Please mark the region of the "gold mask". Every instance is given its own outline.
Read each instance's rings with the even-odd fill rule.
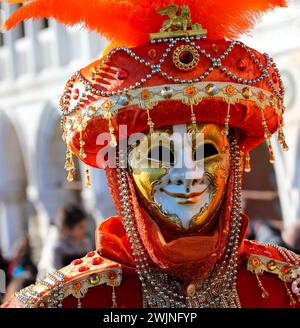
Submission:
[[[154,220],[169,233],[177,235],[187,235],[203,231],[211,224],[225,193],[230,167],[230,158],[229,143],[227,137],[222,134],[222,127],[214,124],[197,124],[197,132],[189,125],[176,125],[155,130],[152,134],[148,133],[130,148],[128,160],[129,167],[139,197],[143,206]]]

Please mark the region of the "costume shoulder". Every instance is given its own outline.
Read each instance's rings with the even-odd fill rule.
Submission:
[[[6,303],[1,307],[8,308],[22,308],[51,307],[62,307],[62,303],[64,299],[71,295],[78,299],[83,298],[90,288],[96,287],[102,285],[106,285],[116,287],[120,285],[122,280],[122,266],[115,262],[109,260],[102,257],[96,252],[89,252],[85,257],[75,260],[69,265],[57,271],[48,274],[45,279],[37,281],[37,283],[29,286],[19,291]]]
[[[269,294],[264,288],[263,283],[276,286],[280,284],[284,286],[285,293],[289,300],[290,306],[295,306],[300,307],[300,256],[291,251],[277,245],[269,244],[261,244],[256,241],[251,241],[245,240],[243,254],[243,259],[246,263],[247,271],[253,274],[256,278],[261,291],[262,298],[268,298]],[[280,291],[277,288],[277,297]]]

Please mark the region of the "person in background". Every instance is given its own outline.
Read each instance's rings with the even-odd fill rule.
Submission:
[[[7,290],[4,299],[4,301],[8,299],[13,293],[22,288],[35,282],[36,278],[37,270],[35,265],[32,260],[31,248],[29,236],[25,233],[20,240],[16,244],[13,251],[12,259],[9,264],[7,268],[7,276],[11,277],[10,281],[7,286]]]
[[[2,250],[0,248],[0,271],[1,269],[0,275],[0,279],[4,279],[6,281],[0,281],[0,304],[2,304],[3,298],[4,295],[3,295],[7,285],[9,283],[8,268],[9,262],[4,258],[2,254]]]
[[[284,247],[294,252],[299,254],[300,250],[300,221],[295,222],[283,227],[283,221],[267,220],[258,220],[250,222],[248,233],[248,238],[256,240],[264,244],[275,244],[279,246]]]
[[[299,220],[291,224],[284,228],[281,235],[283,240],[285,244],[285,247],[288,248],[298,254],[300,253],[300,222]]]
[[[68,265],[73,260],[83,256],[93,247],[87,235],[88,225],[88,220],[87,216],[82,209],[74,205],[70,205],[59,210],[55,219],[55,225],[50,226],[49,234],[44,246],[38,266],[38,278],[43,278],[50,272],[54,271],[60,267]]]

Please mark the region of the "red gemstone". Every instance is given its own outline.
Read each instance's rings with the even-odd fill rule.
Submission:
[[[76,259],[72,261],[72,264],[75,265],[79,265],[84,261],[81,259]]]
[[[266,97],[264,93],[262,92],[260,92],[259,95],[260,100],[263,100],[261,101],[265,100],[265,96]]]
[[[110,280],[115,280],[117,276],[116,272],[112,271],[110,272],[109,272],[108,276]]]
[[[274,83],[277,83],[278,82],[278,78],[276,74],[274,73],[272,73],[272,79]]]
[[[217,45],[216,44],[212,44],[211,46],[211,50],[216,53],[220,52],[219,51],[219,49]]]
[[[281,270],[283,272],[281,273],[287,274],[291,272],[291,268],[288,266],[283,266]]]
[[[76,100],[79,98],[79,89],[75,89],[73,92],[73,99]]]
[[[80,272],[84,272],[89,270],[89,267],[85,266],[80,266],[82,267],[79,267],[78,271]]]
[[[245,71],[247,66],[245,60],[239,59],[237,62],[237,68],[241,71]]]
[[[95,257],[92,261],[92,264],[95,265],[99,265],[103,263],[103,259],[98,257],[96,259]]]
[[[156,50],[154,49],[150,49],[148,52],[148,56],[152,59],[156,58],[157,54]]]
[[[193,61],[194,57],[193,53],[189,51],[184,51],[179,55],[179,59],[181,63],[185,64],[189,64]]]
[[[128,72],[124,69],[121,70],[116,73],[116,75],[117,79],[121,80],[125,80],[128,76]]]
[[[89,257],[90,258],[94,256],[95,254],[95,252],[91,252],[87,253],[86,257]]]

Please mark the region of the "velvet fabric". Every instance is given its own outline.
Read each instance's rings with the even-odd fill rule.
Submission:
[[[114,91],[124,88],[128,88],[151,72],[151,68],[140,63],[126,53],[121,52],[116,56],[112,56],[110,60],[106,65],[97,85],[100,91]],[[231,106],[229,127],[237,127],[241,130],[240,147],[245,153],[255,147],[265,139],[261,110],[255,102],[246,98]],[[101,150],[107,147],[107,143],[98,142],[99,133],[109,133],[108,121],[98,116],[89,120],[83,133],[84,149],[87,157],[80,160],[93,167],[102,168],[106,165],[101,158]],[[120,110],[112,120],[116,138],[124,141],[133,133],[146,131],[150,128],[147,123],[147,112],[136,105],[131,105]],[[184,104],[180,101],[167,100],[157,104],[151,111],[151,117],[156,128],[166,126],[191,122],[191,111],[190,106]],[[240,46],[235,46],[228,56],[222,60],[222,64],[230,71],[243,79],[249,80],[257,78],[262,74],[248,51]],[[197,122],[212,123],[224,125],[228,108],[222,93],[217,97],[205,97],[194,108]],[[174,67],[172,56],[169,55],[162,66],[163,70],[175,78],[188,80],[196,78],[205,73],[211,64],[211,59],[200,55],[200,64],[192,71],[183,72]],[[156,64],[166,50],[167,44],[151,44],[131,49],[139,56],[152,64]],[[229,47],[230,43],[224,40],[204,40],[195,42],[204,50],[213,57],[218,57]],[[270,99],[265,98],[260,101],[266,104],[264,114],[268,129],[273,134],[278,128],[278,121],[282,123],[282,117],[276,113]],[[216,82],[223,82],[229,84],[237,83],[219,69],[215,69],[202,81],[208,84]],[[148,81],[141,86],[146,87],[160,86],[173,83],[157,73]],[[92,72],[101,64],[103,59],[99,59],[80,71],[87,81],[92,78]],[[74,131],[73,138],[70,147],[77,156],[80,152],[80,135]],[[263,79],[250,86],[267,91],[274,93],[267,80]],[[277,91],[281,90],[278,73],[272,65],[269,69],[269,75],[274,77],[274,85]],[[266,57],[258,52],[249,48],[256,58],[265,66],[267,62]],[[124,68],[129,76],[123,80],[118,80],[115,73]],[[148,52],[153,50],[156,52],[156,57],[152,59],[148,57]],[[245,65],[245,70],[239,70],[238,63],[241,59]],[[127,126],[126,135],[120,128],[121,124]],[[281,101],[275,97],[274,102],[281,108]],[[73,88],[80,87],[80,83],[77,79]],[[98,96],[97,100],[106,101],[105,97]],[[89,100],[81,104],[82,108],[89,104]],[[218,55],[213,51],[218,48]],[[179,41],[178,46],[185,43]]]

